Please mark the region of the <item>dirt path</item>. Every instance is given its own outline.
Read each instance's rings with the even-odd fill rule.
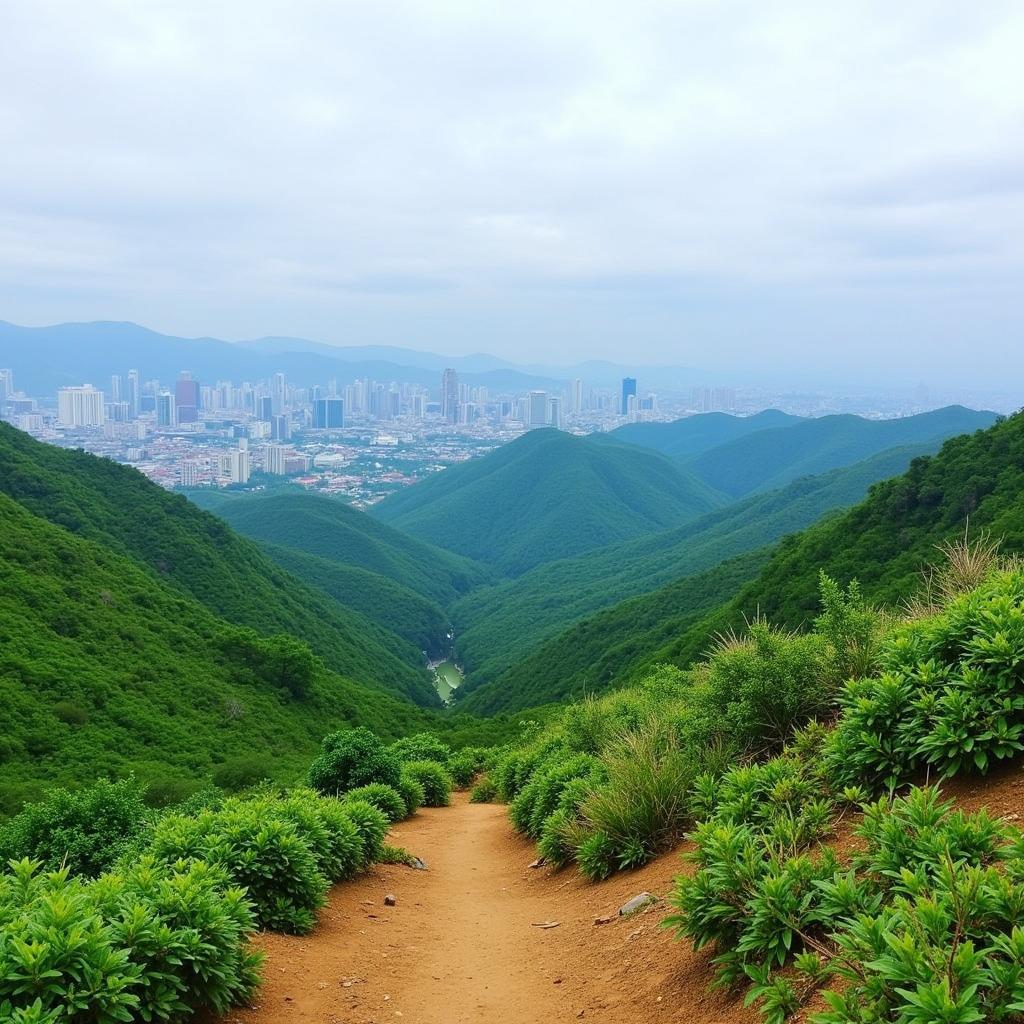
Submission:
[[[394,830],[391,839],[426,860],[429,871],[382,865],[359,880],[336,887],[316,931],[307,937],[261,936],[259,942],[268,955],[258,1006],[227,1017],[248,1024],[311,1022],[330,1024],[379,1024],[401,1020],[405,1024],[545,1024],[582,1019],[612,1024],[644,1024],[648,1021],[756,1021],[727,996],[707,993],[708,958],[696,955],[657,927],[665,905],[625,920],[615,916],[619,905],[642,890],[664,896],[681,864],[671,855],[641,871],[618,876],[600,885],[587,885],[574,873],[530,869],[534,848],[510,831],[504,806],[470,804],[461,796],[451,808],[423,811]],[[397,906],[384,906],[384,895],[394,894]],[[559,922],[556,928],[535,927],[546,922]],[[613,918],[608,924],[594,924],[605,915]]]

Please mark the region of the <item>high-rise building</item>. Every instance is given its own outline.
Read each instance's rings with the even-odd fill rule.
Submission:
[[[629,401],[631,397],[635,399],[637,392],[637,383],[636,378],[631,377],[627,377],[622,379],[621,400],[620,410],[622,415],[628,415],[630,406]]]
[[[141,410],[141,402],[140,375],[138,369],[129,369],[127,377],[127,393],[126,398],[128,402],[130,411],[130,417],[133,419],[137,418]]]
[[[122,381],[120,375],[115,374],[111,376],[109,398],[111,403],[116,403],[121,401],[121,389]]]
[[[291,424],[289,416],[285,414],[271,416],[270,423],[270,431],[271,437],[275,440],[286,440],[290,439],[291,433]]]
[[[182,487],[193,487],[198,486],[200,475],[200,464],[197,460],[189,459],[182,459],[180,463],[180,479]]]
[[[313,405],[313,429],[339,429],[345,426],[344,412],[344,400],[339,398],[323,398],[316,401]]]
[[[271,385],[272,412],[276,414],[282,413],[285,409],[287,404],[287,384],[285,374],[280,372],[274,374]]]
[[[91,385],[60,388],[58,392],[58,425],[66,427],[101,426],[105,420],[103,394]]]
[[[162,391],[156,395],[156,419],[158,427],[171,428],[177,426],[177,419],[175,395],[168,391]]]
[[[548,404],[548,424],[557,429],[561,429],[563,425],[562,418],[562,399],[558,396],[550,396]]]
[[[0,412],[9,398],[14,394],[13,373],[12,369],[0,369]]]
[[[189,371],[182,371],[176,383],[175,390],[175,401],[177,413],[177,420],[179,424],[196,422],[199,417],[199,411],[201,407],[201,394],[199,381],[193,378]]]
[[[459,423],[460,390],[457,372],[452,368],[446,368],[442,374],[441,395],[442,416],[450,423]]]
[[[527,396],[525,407],[525,426],[531,429],[547,425],[549,412],[548,397],[546,391],[530,391]]]
[[[263,454],[264,460],[264,471],[269,474],[280,475],[286,475],[286,460],[291,451],[286,446],[278,445],[269,445],[264,448]]]
[[[574,416],[581,414],[583,406],[583,387],[582,380],[577,378],[572,382],[571,393],[571,411]]]
[[[250,473],[250,459],[247,439],[241,438],[238,443],[238,448],[229,450],[225,455],[220,456],[219,463],[220,475],[230,480],[231,483],[244,484],[249,481]]]

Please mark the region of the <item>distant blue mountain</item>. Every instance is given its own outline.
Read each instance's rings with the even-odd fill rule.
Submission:
[[[138,367],[144,378],[171,382],[183,368],[191,371],[203,382],[268,379],[274,372],[284,372],[293,383],[310,386],[336,377],[346,381],[365,376],[381,382],[400,381],[420,384],[438,394],[441,371],[418,365],[406,365],[379,358],[344,359],[322,353],[331,347],[296,339],[271,339],[289,343],[292,349],[276,352],[262,351],[265,339],[254,345],[235,344],[212,338],[183,338],[164,335],[131,322],[68,323],[44,327],[26,327],[0,321],[0,366],[14,369],[16,387],[34,396],[52,395],[59,387],[86,382],[103,388],[112,374]],[[466,383],[516,391],[557,386],[559,382],[500,366],[496,368],[461,374]],[[297,350],[296,345],[315,345],[316,351]]]

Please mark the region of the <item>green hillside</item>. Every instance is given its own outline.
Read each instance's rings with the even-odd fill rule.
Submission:
[[[439,605],[382,575],[360,568],[342,564],[281,545],[260,544],[266,554],[279,565],[310,585],[324,591],[345,606],[356,611],[430,656],[442,656],[449,648],[449,617]]]
[[[379,686],[428,706],[436,706],[437,698],[418,652],[411,652],[407,661],[396,655],[396,648],[379,643],[379,627],[367,628],[367,620],[312,589],[271,561],[254,543],[233,532],[224,522],[147,480],[134,469],[80,451],[60,449],[39,442],[5,424],[0,424],[0,490],[36,515],[148,567],[154,577],[197,599],[215,615],[267,635],[287,632],[307,642],[332,670],[365,684]]]
[[[284,493],[223,495],[216,492],[195,492],[192,500],[207,506],[242,534],[257,540],[283,546],[341,565],[366,570],[394,582],[438,604],[447,605],[473,587],[489,580],[489,571],[456,554],[442,550],[395,529],[340,500],[295,490]]]
[[[798,480],[775,492],[755,495],[680,527],[605,548],[580,557],[540,566],[515,580],[472,593],[453,607],[452,615],[457,629],[459,656],[468,676],[462,693],[468,694],[474,687],[498,679],[517,678],[518,664],[546,641],[570,643],[563,630],[606,607],[716,566],[721,561],[762,547],[814,523],[831,510],[852,505],[864,498],[872,484],[905,471],[915,457],[938,450],[940,442],[893,449],[849,467]],[[534,688],[557,690],[562,686],[552,661],[528,659],[540,676]],[[587,650],[596,662],[603,653],[588,646]],[[590,634],[587,638],[600,640],[600,634]]]
[[[468,693],[457,705],[461,711],[483,715],[514,711],[553,702],[562,702],[601,692],[649,673],[656,663],[670,659],[666,651],[680,635],[686,635],[711,610],[730,600],[743,585],[753,579],[769,558],[769,549],[762,549],[725,561],[709,570],[676,581],[653,592],[626,600],[576,624],[533,650],[492,681]]]
[[[973,536],[987,530],[1006,552],[1024,552],[1024,414],[1018,413],[983,431],[949,440],[935,457],[915,460],[905,475],[876,486],[866,501],[842,515],[785,540],[758,578],[738,596],[731,609],[733,617],[758,607],[775,621],[796,626],[815,614],[818,566],[838,580],[858,578],[868,599],[894,605],[919,588],[921,567],[935,562],[937,544],[962,536],[968,525]]]
[[[690,458],[734,439],[767,429],[781,428],[803,422],[802,418],[773,409],[768,409],[746,418],[719,412],[706,413],[683,418],[667,423],[644,423],[628,424],[613,431],[611,436],[622,441],[653,449],[676,459]]]
[[[598,435],[582,438],[548,428],[528,433],[484,457],[455,466],[385,500],[373,511],[380,519],[423,539],[486,563],[509,575],[518,575],[539,564],[575,555],[616,542],[680,524],[725,503],[725,499],[659,454]]]
[[[347,723],[362,723],[392,736],[434,721],[428,711],[344,680],[313,662],[307,692],[297,696],[288,689],[286,667],[275,644],[217,618],[193,598],[159,580],[129,558],[34,515],[6,496],[0,494],[0,810],[10,810],[45,782],[79,784],[106,775],[117,777],[132,771],[167,792],[235,762],[258,762],[276,778],[288,778],[309,760],[322,734]]]
[[[743,436],[708,450],[684,462],[685,466],[712,487],[736,498],[755,492],[776,489],[795,479],[857,462],[892,447],[939,440],[991,426],[996,414],[971,410],[959,406],[950,407],[900,419],[870,420],[851,415],[826,416]]]

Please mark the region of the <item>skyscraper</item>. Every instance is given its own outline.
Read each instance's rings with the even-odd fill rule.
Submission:
[[[201,406],[199,381],[194,379],[189,371],[182,371],[176,383],[175,390],[175,400],[178,423],[192,423],[197,421],[199,417],[199,410]]]
[[[271,437],[275,440],[288,440],[291,435],[291,423],[288,415],[281,414],[272,416],[270,421],[271,429]]]
[[[313,405],[313,429],[339,429],[345,426],[344,414],[344,401],[339,398],[323,398],[315,401]]]
[[[286,446],[278,445],[269,445],[264,448],[264,472],[275,475],[286,475],[286,458],[290,451]]]
[[[200,465],[197,460],[189,459],[183,459],[180,463],[180,481],[182,487],[195,487],[199,484]]]
[[[560,396],[550,396],[548,404],[548,414],[547,419],[549,425],[558,429],[562,429],[562,400]]]
[[[526,413],[526,427],[531,429],[547,425],[549,410],[547,393],[543,391],[530,391],[527,396],[525,409]]]
[[[10,369],[0,369],[0,415],[4,412],[7,401],[11,398],[14,392],[13,379],[13,371]]]
[[[578,415],[582,412],[583,402],[583,389],[582,380],[577,378],[572,382],[571,399],[571,411],[573,415]]]
[[[628,415],[630,408],[629,400],[631,397],[635,399],[637,392],[637,383],[636,378],[631,377],[627,377],[622,379],[621,405],[620,410],[622,415]]]
[[[177,425],[175,395],[168,391],[162,391],[156,397],[157,427],[172,428]]]
[[[127,377],[127,393],[126,397],[129,405],[130,416],[133,420],[138,416],[141,410],[141,402],[140,375],[138,369],[129,369]]]
[[[58,392],[58,425],[66,427],[101,426],[105,420],[103,394],[91,385],[60,388]]]
[[[443,371],[441,390],[441,396],[442,416],[450,423],[459,423],[459,384],[457,372],[452,368],[447,368]]]
[[[111,376],[110,387],[110,403],[117,403],[121,401],[121,387],[122,381],[120,375],[116,374]]]
[[[274,374],[271,385],[272,412],[276,414],[283,412],[287,404],[287,384],[285,374],[280,372]]]

